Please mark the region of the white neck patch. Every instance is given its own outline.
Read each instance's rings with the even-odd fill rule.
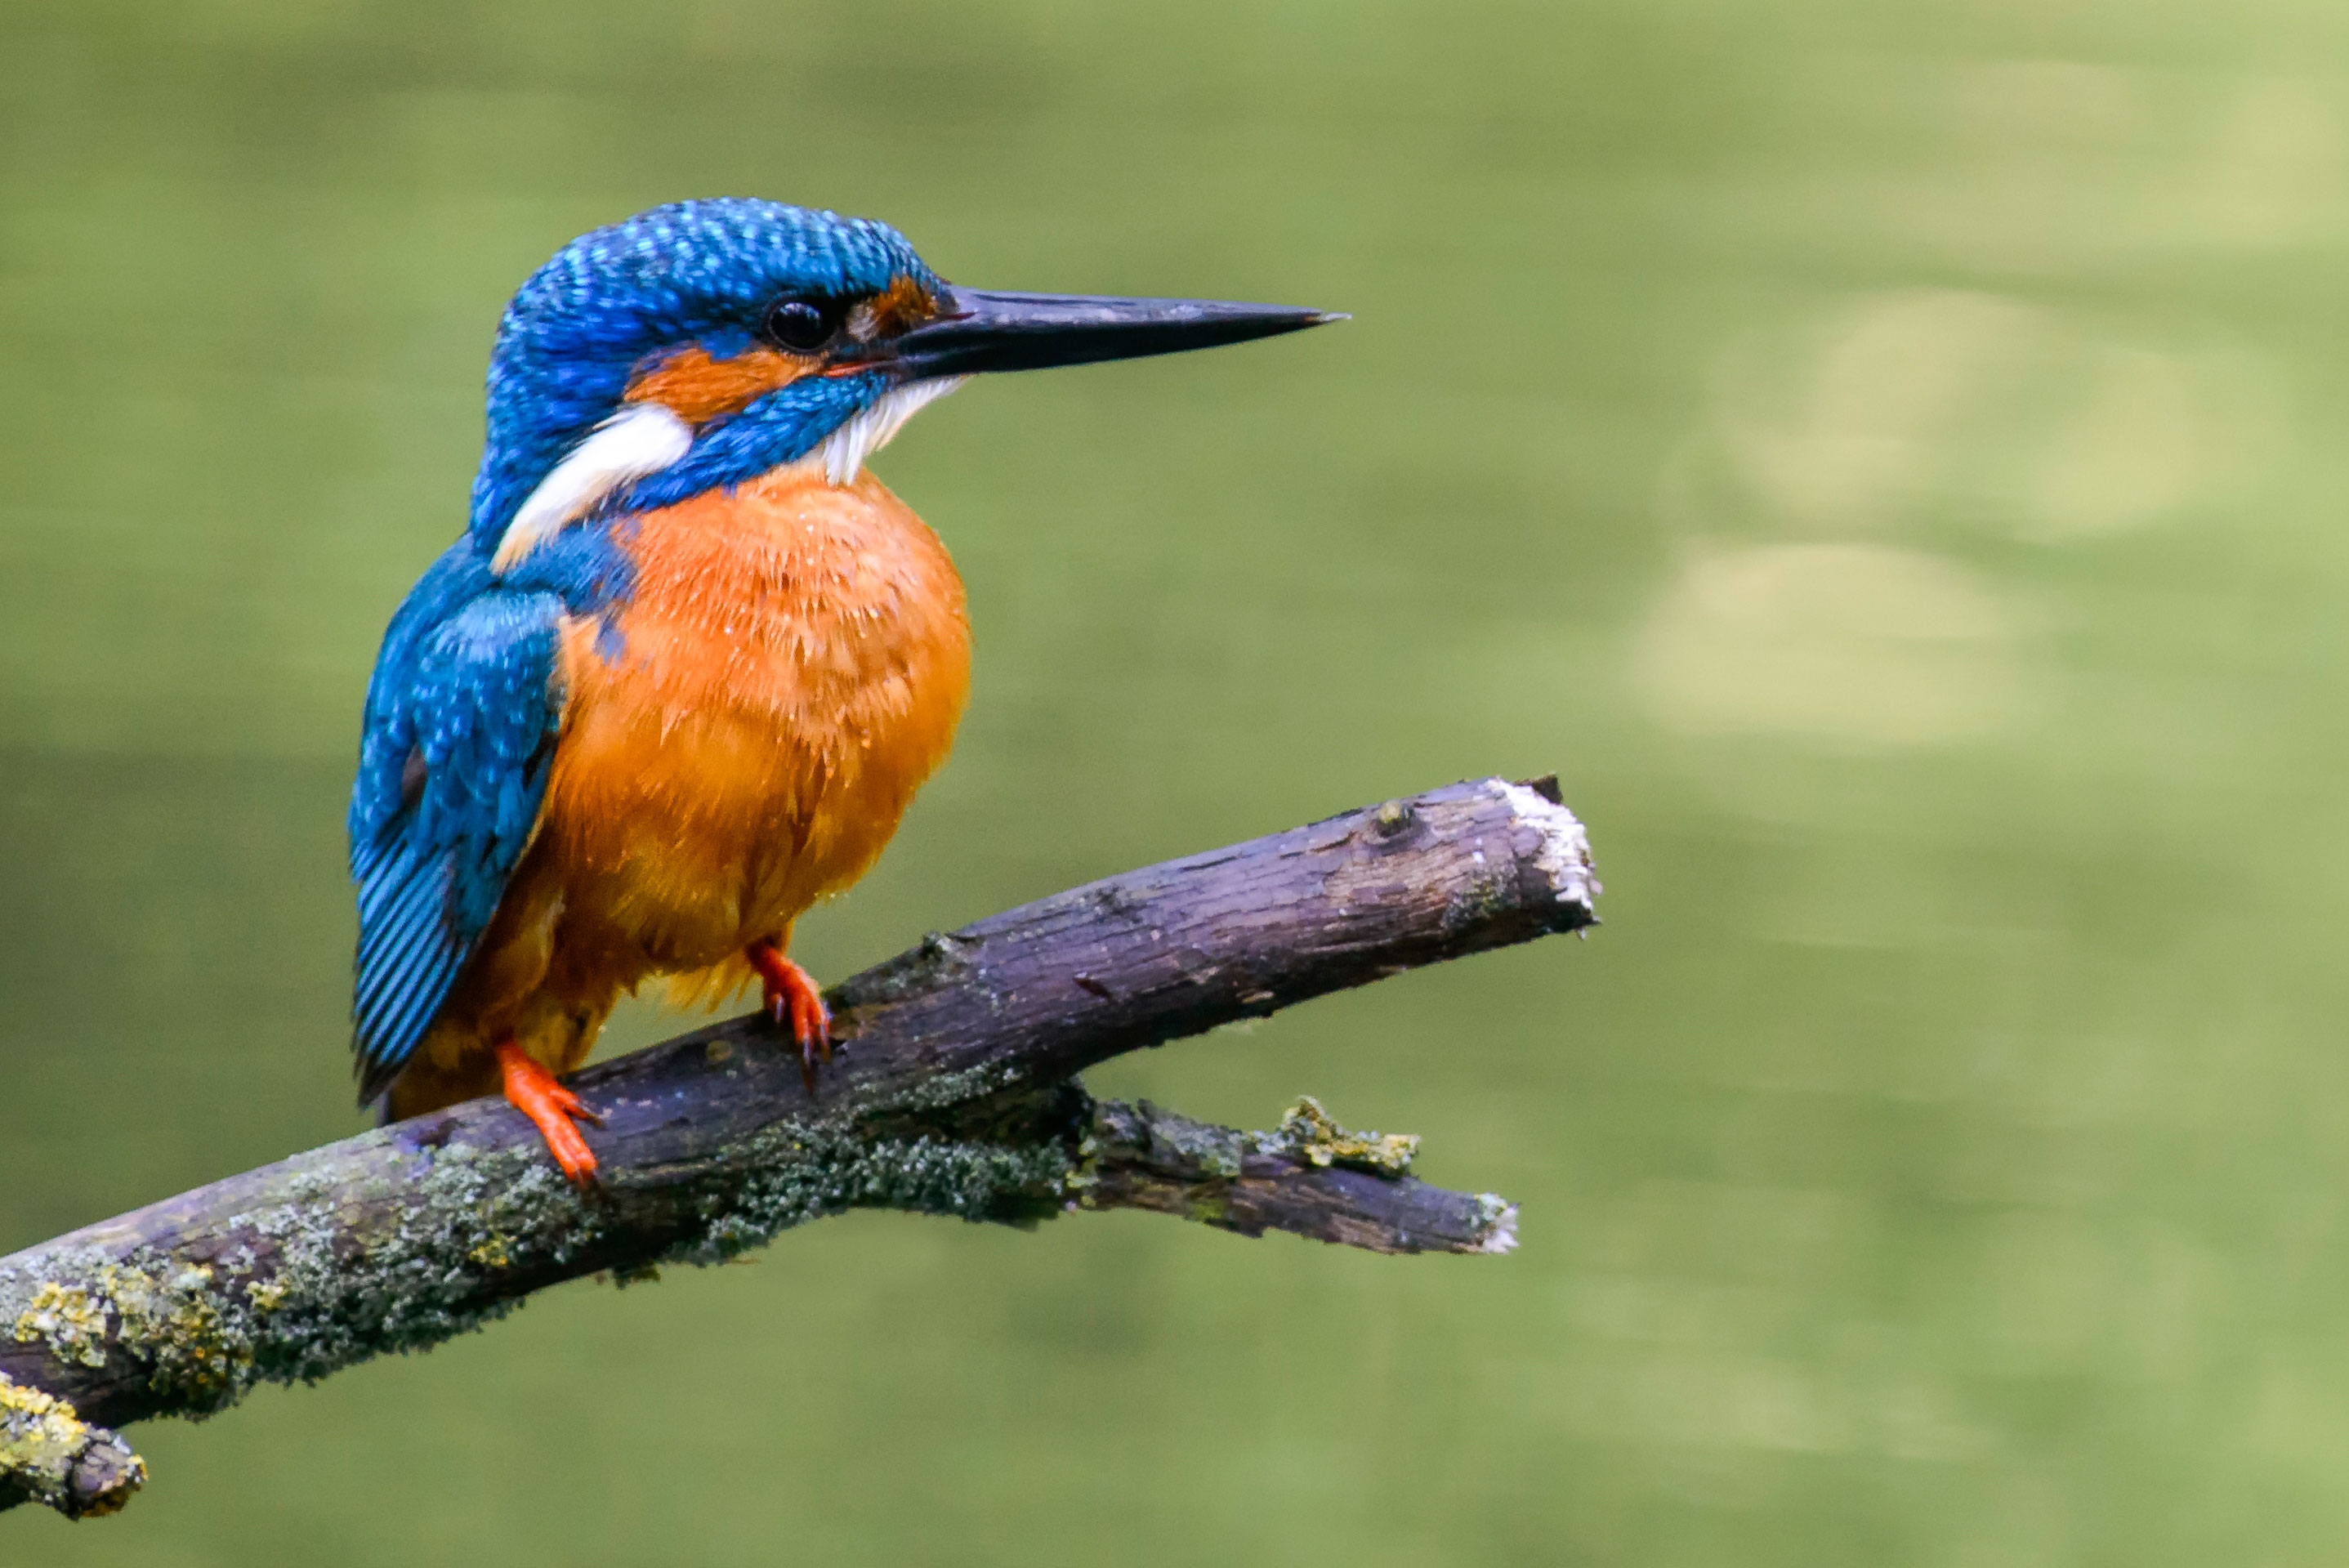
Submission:
[[[821,467],[829,483],[839,488],[853,483],[869,455],[884,447],[914,414],[931,402],[958,389],[968,377],[947,377],[912,382],[889,391],[826,437],[802,461]]]
[[[664,405],[650,401],[630,404],[598,427],[553,469],[520,507],[504,532],[492,563],[492,573],[502,576],[539,545],[621,486],[655,473],[683,459],[692,445],[693,432],[684,421]]]

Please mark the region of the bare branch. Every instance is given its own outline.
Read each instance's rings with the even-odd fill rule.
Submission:
[[[37,1500],[74,1513],[117,1506],[138,1483],[137,1459],[106,1426],[226,1408],[256,1381],[312,1379],[385,1352],[419,1349],[495,1319],[544,1286],[600,1271],[636,1278],[661,1263],[719,1262],[806,1220],[858,1206],[1026,1223],[1078,1207],[1152,1209],[1254,1235],[1270,1228],[1381,1251],[1506,1251],[1515,1214],[1503,1200],[1431,1189],[1401,1174],[1412,1140],[1347,1134],[1303,1101],[1277,1133],[1249,1135],[1086,1096],[1073,1076],[1099,1061],[1415,967],[1593,923],[1596,885],[1580,825],[1557,802],[1554,785],[1485,779],[1097,882],[940,935],[829,993],[846,1049],[808,1097],[792,1051],[760,1014],[731,1020],[584,1071],[572,1082],[605,1124],[590,1134],[603,1179],[584,1196],[561,1180],[526,1121],[498,1100],[476,1101],[243,1173],[0,1260],[0,1506]],[[50,1421],[36,1458],[16,1428]]]

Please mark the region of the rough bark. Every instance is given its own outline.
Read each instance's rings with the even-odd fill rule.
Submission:
[[[583,1071],[572,1082],[605,1124],[587,1135],[603,1166],[599,1186],[583,1195],[562,1182],[528,1124],[498,1100],[475,1101],[230,1178],[0,1260],[0,1507],[37,1500],[78,1516],[119,1506],[144,1474],[110,1427],[159,1415],[215,1413],[260,1380],[313,1379],[387,1351],[419,1349],[491,1321],[544,1286],[602,1271],[626,1281],[666,1262],[719,1262],[808,1220],[865,1205],[1025,1224],[1074,1208],[1137,1207],[1255,1235],[1270,1228],[1380,1251],[1502,1251],[1513,1243],[1515,1210],[1497,1198],[1434,1189],[1404,1175],[1416,1139],[1346,1133],[1307,1099],[1272,1133],[1248,1134],[1086,1096],[1073,1076],[1102,1060],[1409,969],[1593,923],[1597,889],[1581,826],[1557,802],[1554,783],[1458,784],[1094,883],[927,940],[828,993],[844,1049],[809,1097],[789,1045],[760,1014],[731,1020]]]

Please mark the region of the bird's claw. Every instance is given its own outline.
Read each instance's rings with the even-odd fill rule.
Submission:
[[[552,1086],[551,1098],[554,1104],[568,1116],[600,1127],[604,1126],[604,1117],[586,1105],[573,1090],[556,1082]]]
[[[503,1096],[533,1123],[568,1181],[583,1189],[593,1184],[598,1163],[574,1122],[580,1119],[602,1127],[603,1117],[585,1105],[574,1091],[558,1082],[546,1068],[530,1057],[511,1037],[497,1047],[497,1055],[503,1075]]]
[[[747,955],[761,980],[764,1008],[779,1028],[787,1030],[798,1047],[803,1085],[812,1098],[814,1093],[818,1063],[829,1064],[833,1055],[830,1015],[815,979],[770,941],[751,945]]]

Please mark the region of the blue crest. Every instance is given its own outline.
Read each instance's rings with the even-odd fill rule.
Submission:
[[[693,342],[720,358],[750,348],[766,306],[785,295],[848,297],[880,292],[903,276],[934,288],[940,283],[901,234],[885,223],[756,199],[727,198],[672,202],[588,234],[564,246],[522,286],[503,314],[488,375],[488,429],[482,463],[473,489],[470,528],[479,545],[490,549],[522,503],[569,450],[619,408],[632,374],[652,355]],[[718,485],[736,483],[802,455],[886,389],[877,375],[818,378],[778,390],[701,430],[692,458],[628,496],[631,510],[667,504]]]

